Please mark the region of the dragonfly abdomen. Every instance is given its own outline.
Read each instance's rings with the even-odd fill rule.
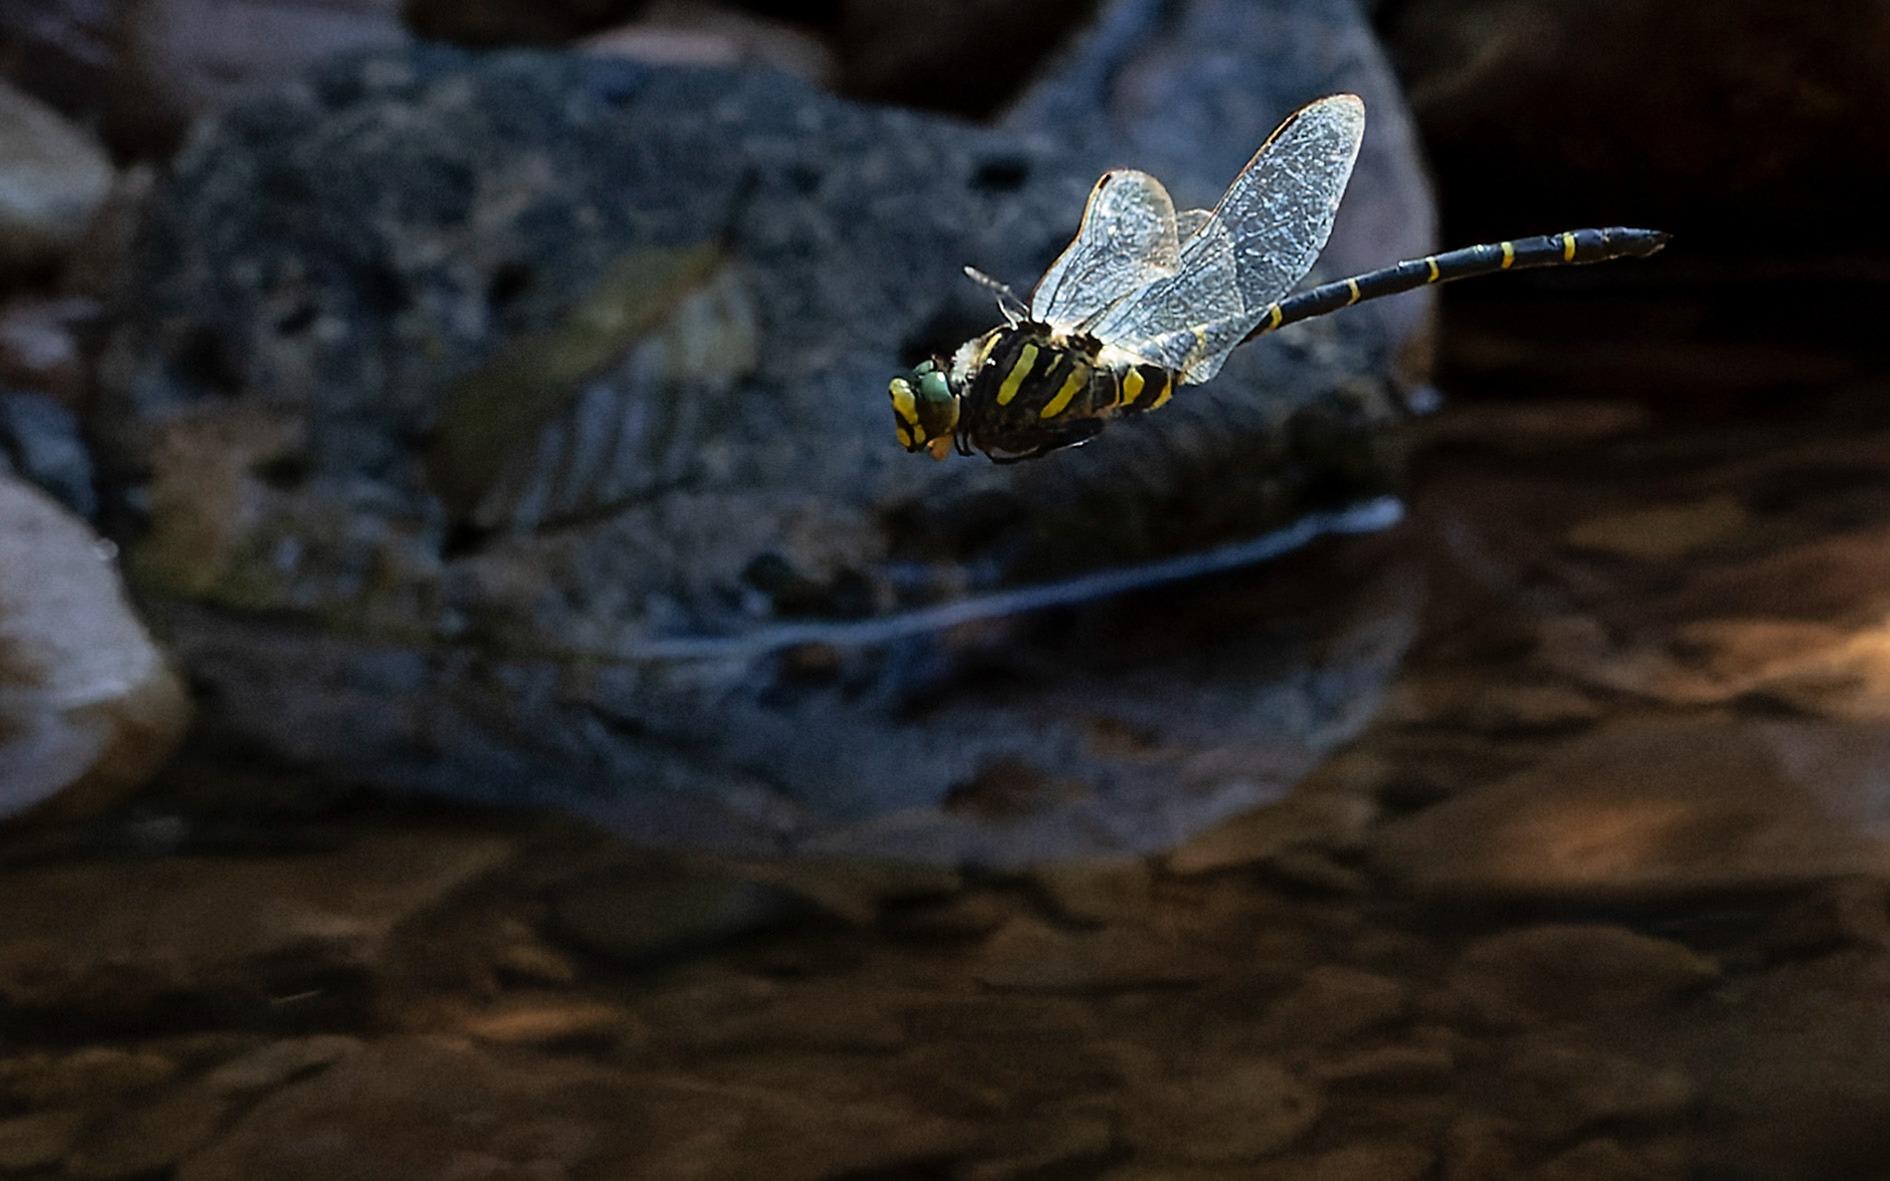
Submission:
[[[1580,265],[1627,257],[1645,257],[1658,251],[1669,238],[1664,232],[1613,226],[1605,229],[1585,229],[1475,246],[1405,261],[1358,276],[1323,284],[1269,305],[1249,339],[1287,324],[1332,312],[1355,303],[1424,286],[1508,270],[1557,265]]]

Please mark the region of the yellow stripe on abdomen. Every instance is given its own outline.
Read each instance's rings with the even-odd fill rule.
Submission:
[[[1054,397],[1041,409],[1039,417],[1045,420],[1053,418],[1067,408],[1077,393],[1087,385],[1092,372],[1085,366],[1076,363]]]
[[[1017,361],[1001,383],[996,399],[998,405],[1008,405],[1017,395],[1023,382],[1030,372],[1038,356],[1038,347],[1033,344],[1027,343],[1022,346]]]
[[[1145,380],[1139,370],[1131,369],[1123,376],[1121,387],[1122,391],[1121,404],[1125,406],[1132,406],[1142,393],[1145,386]]]
[[[1165,370],[1161,372],[1159,391],[1148,409],[1152,410],[1160,408],[1172,397],[1174,385],[1173,375]]]

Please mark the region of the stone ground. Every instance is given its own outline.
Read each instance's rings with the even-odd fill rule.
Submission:
[[[1563,350],[1552,308],[1529,339],[1477,318],[1451,336],[1463,388],[1530,377],[1553,398],[1461,401],[1421,424],[1412,519],[1395,536],[1349,541],[1241,577],[1249,581],[1334,578],[1373,555],[1424,565],[1427,624],[1386,711],[1289,798],[1153,859],[1069,864],[1004,876],[842,861],[760,865],[649,857],[562,820],[428,810],[333,796],[259,823],[198,808],[178,783],[98,826],[15,834],[0,848],[0,1175],[151,1181],[551,1181],[564,1178],[1279,1179],[1326,1181],[1625,1181],[1882,1177],[1890,1166],[1890,418],[1890,382],[1846,365],[1814,367],[1818,388],[1752,395],[1753,372],[1794,372],[1793,355],[1744,346]],[[1716,398],[1728,350],[1744,381],[1739,398]],[[1624,372],[1662,386],[1658,400],[1627,397]]]

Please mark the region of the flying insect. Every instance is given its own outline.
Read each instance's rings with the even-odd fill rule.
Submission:
[[[1026,303],[996,280],[967,267],[967,275],[995,291],[1006,322],[889,382],[897,439],[908,452],[983,454],[1000,463],[1015,462],[1086,442],[1113,420],[1161,408],[1179,387],[1211,381],[1236,346],[1292,323],[1416,287],[1507,270],[1649,256],[1667,243],[1663,232],[1629,228],[1585,229],[1466,248],[1407,261],[1289,295],[1322,252],[1357,156],[1364,127],[1364,103],[1355,95],[1339,94],[1310,103],[1285,120],[1236,176],[1214,209],[1178,211],[1164,186],[1152,175],[1132,169],[1111,170],[1096,181],[1075,237],[1039,280]]]

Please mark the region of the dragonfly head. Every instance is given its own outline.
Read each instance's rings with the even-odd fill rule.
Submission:
[[[937,360],[926,360],[905,375],[893,378],[888,386],[894,412],[896,436],[908,452],[928,451],[936,459],[943,459],[951,447],[958,422],[961,395],[952,389],[948,376]]]

